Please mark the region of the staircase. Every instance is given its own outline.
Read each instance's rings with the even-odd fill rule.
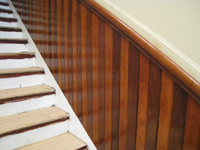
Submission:
[[[10,150],[12,149],[27,150],[74,150],[96,149],[92,142],[85,131],[57,84],[43,60],[39,52],[10,1],[1,1],[0,2],[0,150]]]

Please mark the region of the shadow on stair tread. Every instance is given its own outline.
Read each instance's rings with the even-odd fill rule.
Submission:
[[[0,8],[0,13],[4,13],[13,14],[13,12],[11,10],[7,9]]]
[[[13,27],[0,27],[0,31],[11,32],[22,32],[22,29],[21,28]]]
[[[7,22],[17,22],[17,19],[16,18],[4,17],[0,17],[0,21]]]
[[[30,67],[26,68],[22,68],[6,69],[0,69],[0,79],[3,78],[7,78],[16,77],[28,75],[40,74],[44,74],[44,70],[43,68],[35,67]]]

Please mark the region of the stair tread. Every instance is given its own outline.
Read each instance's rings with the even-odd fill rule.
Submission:
[[[3,103],[4,103],[9,100],[16,100],[18,98],[24,98],[34,96],[36,96],[51,94],[55,93],[55,89],[49,86],[43,85],[37,85],[39,86],[34,86],[19,88],[12,89],[0,90],[0,104]]]
[[[72,134],[73,133],[68,132],[67,133],[51,138],[43,141],[26,146],[18,149],[16,150],[42,150],[46,149],[51,150],[76,150],[83,149],[87,148],[87,144]]]
[[[0,13],[5,13],[12,14],[13,12],[12,11],[8,9],[4,9],[0,8]]]
[[[3,39],[1,37],[0,42],[1,43],[13,43],[26,44],[28,43],[28,39],[13,39],[9,38]]]
[[[9,22],[17,22],[17,19],[16,18],[6,17],[0,17],[0,21]]]
[[[0,2],[0,5],[7,6],[9,6],[9,3],[5,2]]]
[[[21,52],[19,53],[0,53],[0,59],[20,59],[27,58],[31,58],[35,57],[35,53],[33,52]]]
[[[15,27],[0,27],[0,31],[4,31],[17,32],[21,32],[23,30],[21,28]]]
[[[69,118],[69,114],[66,112],[54,106],[46,108],[35,110],[34,111],[26,112],[9,116],[3,117],[0,118],[0,137],[11,134],[16,133],[22,132],[27,130],[35,128],[48,124],[56,122],[56,121],[65,120]]]
[[[44,73],[44,69],[39,67],[31,67],[27,68],[22,68],[6,69],[0,69],[0,78],[1,78],[8,77],[6,78],[10,77],[23,75],[38,74]]]

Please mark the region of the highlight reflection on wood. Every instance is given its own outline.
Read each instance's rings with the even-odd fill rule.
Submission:
[[[81,0],[34,0],[30,1],[18,0],[12,0],[25,25],[40,51],[44,59],[76,114],[96,146],[100,150],[134,150],[149,149],[147,150],[188,149],[199,149],[200,145],[200,105],[177,83],[173,79],[169,74],[165,72],[147,56],[143,49],[134,43],[134,39],[130,40],[116,28],[112,25],[102,16],[89,7]]]

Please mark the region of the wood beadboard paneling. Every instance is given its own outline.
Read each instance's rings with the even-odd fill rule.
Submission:
[[[78,0],[36,0],[32,1],[18,0],[12,0],[17,10],[29,32],[58,83],[81,122],[96,146],[100,150],[126,150],[157,149],[161,150],[174,149],[199,149],[200,141],[200,118],[199,105],[191,95],[186,92],[179,81],[175,82],[174,77],[169,74],[163,66],[150,57],[146,50],[147,46],[141,47],[137,37],[135,41],[126,35],[127,30],[123,32],[114,26],[111,20],[107,20],[91,7],[85,7],[86,1]]]

